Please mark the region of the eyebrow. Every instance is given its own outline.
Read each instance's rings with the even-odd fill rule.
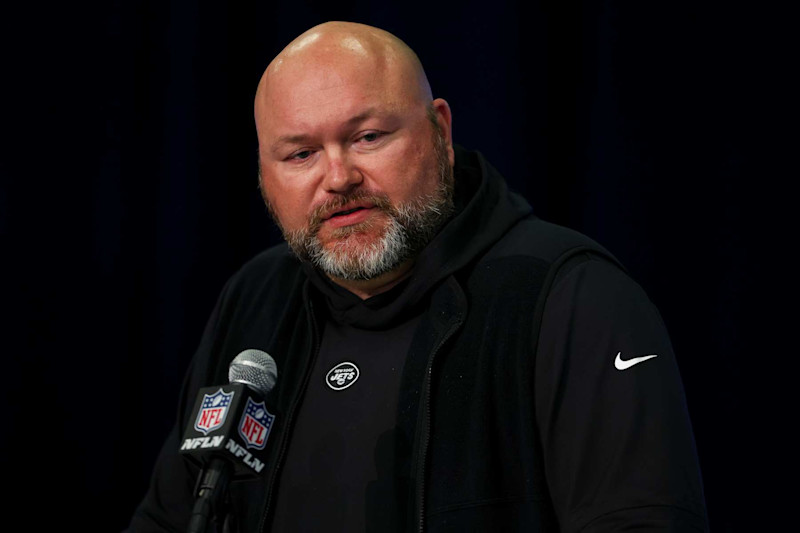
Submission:
[[[303,134],[297,135],[285,135],[278,138],[271,146],[271,152],[276,152],[280,149],[281,145],[288,144],[301,144],[307,141],[310,136]]]
[[[273,142],[270,149],[273,153],[279,150],[282,145],[289,144],[302,144],[308,141],[312,136],[305,134],[298,134],[296,135],[285,135],[281,136]],[[364,111],[346,120],[344,124],[350,126],[354,125],[374,116],[389,116],[393,115],[393,111],[380,111],[374,107],[370,107]]]

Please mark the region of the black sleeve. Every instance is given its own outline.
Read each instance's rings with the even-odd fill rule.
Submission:
[[[192,494],[198,471],[189,465],[178,453],[180,430],[175,425],[166,440],[159,455],[148,492],[136,510],[127,531],[131,533],[182,533],[186,531],[189,516],[194,502]]]
[[[658,312],[640,287],[616,266],[603,259],[588,257],[557,279],[547,299],[543,315],[536,366],[536,417],[541,432],[548,488],[563,532],[633,531],[707,531],[706,514],[698,461],[679,371],[667,333]]]

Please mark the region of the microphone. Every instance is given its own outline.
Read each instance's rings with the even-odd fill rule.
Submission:
[[[236,356],[229,366],[229,385],[206,387],[199,390],[193,411],[194,415],[187,426],[179,452],[202,469],[194,493],[196,498],[188,529],[189,533],[206,533],[212,531],[209,527],[209,520],[212,516],[217,520],[225,515],[226,497],[228,484],[233,479],[257,477],[264,468],[266,459],[266,444],[276,416],[269,412],[264,399],[277,382],[277,365],[270,355],[260,350],[246,349]]]

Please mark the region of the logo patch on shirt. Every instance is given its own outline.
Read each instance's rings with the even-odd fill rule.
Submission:
[[[326,376],[326,383],[332,390],[342,390],[351,386],[358,378],[360,373],[358,367],[354,364],[350,362],[342,362],[333,367]]]
[[[654,358],[658,356],[657,354],[635,357],[624,361],[621,357],[621,352],[618,353],[615,359],[615,368],[621,371],[625,370],[635,365],[648,360]]]
[[[248,397],[247,402],[238,430],[240,435],[244,440],[247,448],[264,449],[268,437],[275,417],[275,415],[270,414],[267,410],[264,402],[256,402]]]
[[[222,426],[226,417],[229,405],[234,395],[234,392],[226,393],[221,388],[212,395],[205,394],[196,420],[194,426],[196,430],[201,432],[205,435]]]

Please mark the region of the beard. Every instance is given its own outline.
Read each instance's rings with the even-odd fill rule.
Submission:
[[[301,260],[307,261],[330,277],[346,280],[370,280],[392,271],[408,260],[417,256],[430,242],[454,211],[453,194],[454,186],[453,169],[449,163],[445,141],[438,128],[434,128],[433,142],[436,162],[437,188],[433,193],[419,196],[403,204],[393,205],[387,195],[359,189],[347,194],[339,196],[316,208],[309,218],[307,228],[286,232],[268,203],[274,219],[282,230],[284,237],[292,250]],[[336,229],[330,233],[327,246],[318,238],[324,215],[357,200],[368,200],[385,216],[373,217],[361,223]],[[380,232],[377,237],[373,234],[375,230]]]

